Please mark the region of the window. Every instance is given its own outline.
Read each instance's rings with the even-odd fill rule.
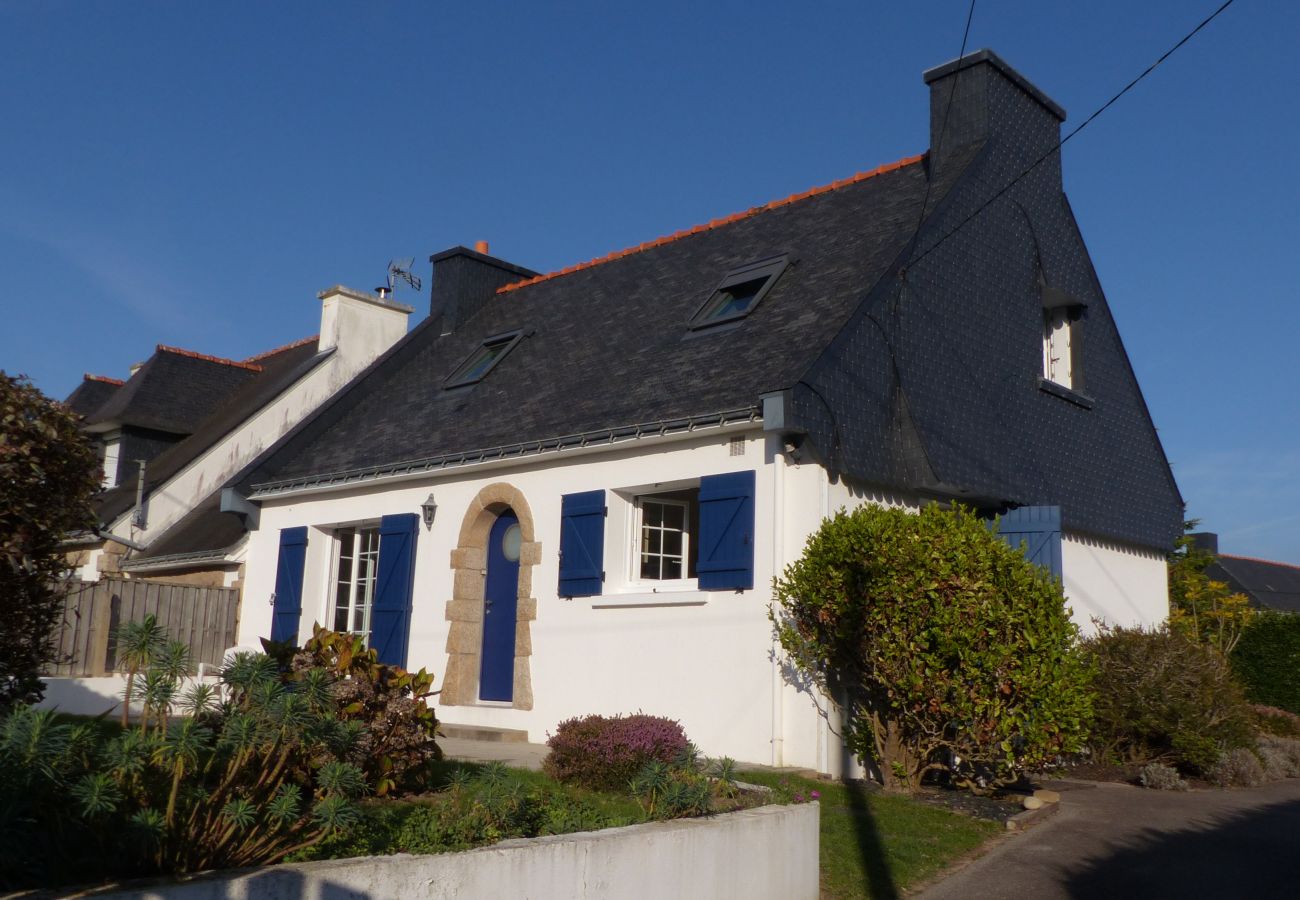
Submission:
[[[356,634],[369,639],[371,613],[373,604],[379,551],[379,528],[343,528],[336,532],[337,560],[334,573],[333,628],[336,632]]]
[[[784,255],[762,260],[732,269],[691,319],[690,326],[696,329],[736,320],[747,315],[756,307],[790,263],[789,257]]]
[[[1072,325],[1071,317],[1067,308],[1044,309],[1043,352],[1043,377],[1047,380],[1066,388],[1073,388],[1073,366]]]
[[[118,482],[118,473],[120,450],[120,440],[106,440],[103,447],[103,468],[101,486],[105,488],[110,488],[116,486]]]
[[[514,346],[521,339],[521,332],[517,331],[489,337],[467,358],[447,380],[445,387],[449,388],[473,384],[481,381]]]
[[[698,532],[698,488],[660,494],[639,496],[635,502],[636,513],[635,530],[637,545],[633,563],[634,568],[633,577],[643,581],[672,581],[695,578],[698,549],[695,537]]]

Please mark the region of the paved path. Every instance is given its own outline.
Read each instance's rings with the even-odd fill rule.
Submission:
[[[1123,785],[1078,783],[1062,791],[1062,807],[1056,815],[1025,833],[1008,836],[991,852],[919,895],[922,900],[1043,900],[1104,898],[1154,900],[1161,898],[1300,898],[1300,780],[1293,779],[1256,788],[1227,791],[1157,792]]]

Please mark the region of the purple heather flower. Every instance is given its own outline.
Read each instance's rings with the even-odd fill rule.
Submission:
[[[819,800],[821,796],[819,791],[815,790],[810,791],[810,799],[815,800]]]

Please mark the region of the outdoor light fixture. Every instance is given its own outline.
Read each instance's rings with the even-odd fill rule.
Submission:
[[[437,505],[432,491],[427,498],[420,506],[426,530],[430,530],[434,521],[437,509]]]

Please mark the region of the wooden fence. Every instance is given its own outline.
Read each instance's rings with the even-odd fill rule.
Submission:
[[[173,639],[183,642],[190,648],[192,664],[220,665],[223,652],[235,643],[239,594],[238,589],[196,586],[105,577],[97,582],[72,581],[65,601],[63,619],[56,635],[58,651],[55,664],[47,667],[46,675],[64,677],[93,677],[112,673],[117,668],[114,636],[118,627],[125,623],[141,621],[152,613]]]

